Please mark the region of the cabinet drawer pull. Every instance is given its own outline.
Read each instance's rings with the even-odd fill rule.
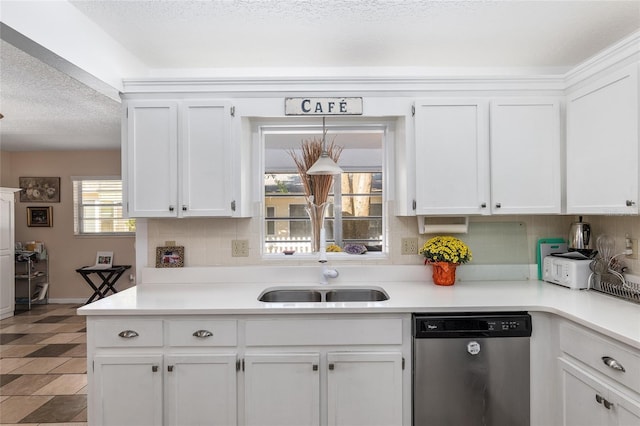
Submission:
[[[124,330],[119,333],[118,336],[129,339],[130,338],[138,337],[139,335],[136,331],[132,330]]]
[[[605,399],[600,396],[601,395],[596,394],[595,397],[595,398],[598,404],[602,404],[604,400]]]
[[[213,333],[207,330],[198,330],[193,333],[193,336],[199,338],[203,338],[212,337],[213,335]]]
[[[614,404],[605,399],[604,398],[603,403],[606,409],[610,409],[612,408]]]
[[[616,360],[610,357],[606,356],[605,355],[602,359],[605,365],[615,370],[622,371],[620,372],[624,372],[626,371],[624,367]]]

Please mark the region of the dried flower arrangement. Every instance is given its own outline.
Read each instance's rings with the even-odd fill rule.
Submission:
[[[294,161],[304,188],[306,198],[313,197],[312,202],[318,206],[326,202],[333,182],[333,175],[307,175],[307,171],[321,156],[323,149],[323,139],[315,138],[303,141],[301,145],[301,156],[294,149],[288,152]],[[330,144],[327,145],[326,150],[330,158],[337,163],[344,147],[336,145],[333,139]]]

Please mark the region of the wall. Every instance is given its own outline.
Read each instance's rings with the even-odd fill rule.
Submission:
[[[114,263],[135,265],[135,237],[97,237],[73,236],[73,211],[72,176],[120,176],[120,150],[113,151],[67,151],[45,152],[3,152],[1,156],[2,160],[1,186],[18,187],[19,177],[34,176],[61,177],[61,202],[48,204],[16,202],[16,241],[25,241],[38,240],[44,242],[50,257],[50,298],[59,301],[85,301],[92,293],[89,287],[75,270],[82,266],[95,264],[96,251],[114,251]],[[27,227],[26,220],[26,206],[53,206],[53,226],[49,228]],[[118,283],[117,288],[122,289],[130,286],[127,273]],[[134,267],[130,273],[136,273]]]
[[[185,246],[185,266],[236,266],[266,264],[273,265],[308,265],[317,263],[317,258],[289,257],[281,256],[263,258],[260,253],[260,219],[153,219],[147,221],[147,266],[155,267],[155,248],[173,240],[179,245]],[[479,225],[500,222],[514,222],[523,223],[527,233],[522,236],[528,252],[525,261],[529,264],[536,264],[537,241],[542,238],[560,237],[566,239],[570,225],[578,217],[562,215],[552,216],[527,215],[529,216],[496,216],[472,217],[471,222]],[[350,259],[348,263],[412,265],[421,264],[423,259],[417,255],[400,255],[401,238],[417,237],[420,246],[431,236],[418,234],[416,219],[412,217],[389,217],[389,241],[390,253],[386,259],[374,259],[366,256]],[[627,233],[634,238],[640,237],[640,218],[636,216],[586,216],[582,219],[591,223],[593,240],[591,244],[594,248],[596,236],[605,233],[614,237],[616,241],[616,254],[624,249],[624,238]],[[514,248],[508,246],[496,247],[495,243],[500,237],[491,236],[491,241],[471,247],[477,257],[500,259],[500,254],[487,256],[484,252],[489,251],[504,250],[504,263],[513,263],[513,256],[508,252]],[[245,239],[249,241],[250,251],[249,257],[231,257],[231,241],[235,239]],[[640,261],[623,258],[632,273],[640,273]],[[464,233],[457,236],[464,240]]]

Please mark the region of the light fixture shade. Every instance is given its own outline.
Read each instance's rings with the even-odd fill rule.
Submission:
[[[326,151],[323,151],[320,157],[306,172],[307,175],[336,175],[340,174],[344,171],[331,159]]]

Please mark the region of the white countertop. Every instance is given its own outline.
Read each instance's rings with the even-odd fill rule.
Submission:
[[[450,287],[436,286],[429,282],[405,281],[392,281],[385,278],[384,282],[367,281],[367,285],[383,287],[390,296],[389,300],[381,302],[266,303],[256,300],[266,287],[294,284],[288,283],[193,283],[189,284],[171,283],[147,284],[128,289],[78,309],[78,314],[91,316],[96,315],[234,315],[279,314],[374,313],[449,312],[474,311],[524,311],[553,313],[579,323],[634,347],[640,349],[640,305],[596,292],[584,290],[573,290],[540,281],[517,280],[507,281],[461,281]],[[332,284],[328,286],[344,286],[343,282]],[[363,283],[354,283],[350,285],[363,285]]]

